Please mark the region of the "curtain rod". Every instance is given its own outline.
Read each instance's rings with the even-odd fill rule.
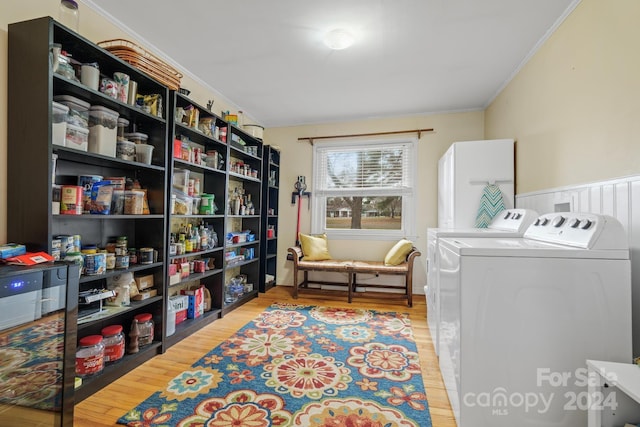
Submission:
[[[317,139],[327,139],[348,138],[357,137],[372,136],[389,135],[393,134],[416,133],[418,134],[418,138],[420,138],[422,132],[433,132],[434,130],[432,127],[427,129],[421,129],[398,131],[381,132],[373,133],[350,134],[344,135],[321,136],[311,137],[302,137],[298,138],[298,141],[309,141],[313,146],[313,141]]]

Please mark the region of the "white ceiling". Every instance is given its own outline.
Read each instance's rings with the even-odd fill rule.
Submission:
[[[82,0],[88,5],[123,26],[149,50],[165,58],[233,103],[260,124],[270,127],[385,117],[484,109],[580,0],[281,0],[185,0]],[[346,50],[330,51],[322,42],[323,33],[338,27],[350,29],[357,37],[355,44]]]

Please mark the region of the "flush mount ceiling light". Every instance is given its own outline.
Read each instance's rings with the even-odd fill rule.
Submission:
[[[324,41],[325,45],[331,49],[337,50],[341,50],[347,48],[351,46],[355,40],[353,34],[346,30],[342,29],[336,29],[329,32],[325,35]]]

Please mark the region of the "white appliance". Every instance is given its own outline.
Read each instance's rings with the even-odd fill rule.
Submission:
[[[439,355],[440,339],[440,310],[438,276],[438,243],[440,238],[451,237],[501,237],[505,238],[516,237],[522,237],[527,228],[537,219],[538,213],[529,209],[506,209],[494,218],[488,228],[428,228],[427,233],[427,284],[424,288],[427,302],[427,319],[436,354]]]
[[[575,213],[552,213],[540,216],[527,230],[523,238],[444,238],[439,241],[441,308],[443,330],[440,357],[441,370],[458,427],[550,427],[584,427],[587,423],[586,401],[587,397],[586,359],[628,362],[632,359],[631,338],[631,292],[629,250],[624,230],[618,221],[609,216]]]
[[[503,194],[503,199],[506,209],[514,207],[514,139],[500,139],[498,140],[466,141],[453,143],[440,159],[438,165],[438,228],[467,228],[474,227],[482,193],[487,184],[495,184],[499,186]]]

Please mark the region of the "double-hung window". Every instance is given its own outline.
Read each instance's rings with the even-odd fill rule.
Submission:
[[[417,147],[417,139],[408,139],[398,140],[383,140],[352,142],[315,142],[313,152],[312,233],[327,233],[328,237],[347,239],[366,239],[389,240],[415,235],[415,186]]]

